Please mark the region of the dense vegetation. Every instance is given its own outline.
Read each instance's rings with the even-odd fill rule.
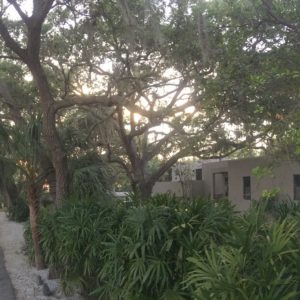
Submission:
[[[284,157],[300,159],[299,106],[300,83],[299,62],[300,2],[280,0],[202,0],[100,0],[30,0],[3,0],[0,9],[0,202],[6,204],[11,219],[24,220],[29,216],[30,223],[27,229],[28,252],[33,256],[37,268],[42,269],[47,264],[58,271],[67,289],[74,283],[82,285],[85,291],[103,299],[271,299],[296,299],[299,292],[299,217],[297,205],[282,204],[277,207],[263,204],[242,215],[235,214],[228,203],[208,201],[178,202],[168,198],[149,199],[154,183],[180,159],[192,156],[202,159],[262,152],[280,159]],[[111,199],[112,186],[121,179],[135,194],[135,200],[117,203]]]
[[[186,202],[163,196],[159,196],[141,205],[131,201],[123,202],[86,200],[82,201],[71,200],[60,210],[54,213],[44,211],[39,222],[42,248],[47,263],[59,272],[65,289],[69,290],[75,285],[81,285],[85,291],[101,299],[232,299],[267,300],[298,299],[300,291],[299,279],[300,273],[299,233],[300,227],[300,211],[298,206],[290,207],[287,203],[278,205],[271,213],[266,202],[254,203],[250,211],[242,215],[235,213],[227,201],[216,202],[202,199]],[[27,231],[28,249],[30,251],[30,236]]]

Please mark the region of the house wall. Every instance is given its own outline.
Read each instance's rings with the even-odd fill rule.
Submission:
[[[285,161],[273,166],[271,175],[259,179],[254,176],[252,172],[253,169],[259,166],[263,167],[268,165],[268,161],[264,158],[247,158],[249,159],[230,160],[214,162],[203,162],[202,167],[202,181],[185,181],[186,189],[189,193],[189,197],[213,197],[213,173],[228,172],[228,197],[237,210],[242,211],[247,210],[250,206],[251,201],[243,199],[243,177],[250,176],[251,180],[251,198],[254,199],[259,200],[264,190],[270,190],[274,188],[280,188],[279,199],[294,199],[294,180],[293,176],[296,174],[300,174],[300,163],[293,161]],[[183,197],[181,182],[172,182],[156,182],[156,183],[153,189],[153,194],[166,193],[174,194],[177,197]]]
[[[177,197],[183,197],[183,195],[182,186],[180,182],[176,181],[174,182],[156,182],[154,186],[152,191],[152,195],[169,193],[168,194],[174,195]],[[204,189],[204,182],[202,181],[186,181],[185,183],[184,181],[185,187],[185,189],[187,193],[188,197],[198,197],[205,194]]]
[[[236,209],[242,211],[248,209],[250,206],[251,201],[243,199],[243,176],[250,176],[251,180],[251,198],[254,199],[259,200],[264,190],[270,190],[274,188],[280,188],[279,199],[284,199],[288,198],[293,199],[294,195],[293,176],[295,174],[300,174],[300,164],[296,162],[285,161],[280,163],[279,165],[275,165],[272,169],[272,174],[259,179],[252,175],[252,170],[258,166],[267,166],[268,162],[263,158],[249,158],[251,159],[233,160],[228,162],[229,184],[229,200],[235,205]]]
[[[195,170],[197,169],[201,169],[202,167],[202,162],[188,162],[186,163],[179,163],[175,164],[172,168],[172,181],[178,181],[178,182],[182,180],[196,180],[196,174]]]
[[[228,170],[228,161],[217,161],[219,162],[205,163],[202,166],[202,173],[204,184],[204,192],[205,196],[210,197],[214,196],[213,195],[213,175],[214,173],[227,172]]]

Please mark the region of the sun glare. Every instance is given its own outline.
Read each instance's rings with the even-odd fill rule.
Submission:
[[[91,89],[91,88],[84,84],[83,86],[82,84],[81,90],[82,88],[82,93],[86,95],[90,94],[92,92]]]
[[[32,75],[28,73],[24,76],[24,80],[28,82],[31,82],[33,79]]]
[[[142,116],[140,114],[136,113],[134,113],[134,119],[135,123],[137,123],[141,120]]]
[[[191,106],[185,109],[185,113],[190,114],[194,113],[195,111],[195,107],[193,106]]]

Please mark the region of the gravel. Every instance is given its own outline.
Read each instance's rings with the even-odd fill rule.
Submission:
[[[37,270],[29,265],[27,258],[24,253],[23,249],[25,244],[23,234],[23,224],[13,222],[8,220],[4,212],[0,212],[0,246],[3,250],[5,259],[5,266],[9,274],[16,293],[17,300],[54,300],[58,299],[63,300],[84,300],[80,296],[68,297],[59,296],[57,297],[44,296],[42,285],[38,285],[37,276]]]

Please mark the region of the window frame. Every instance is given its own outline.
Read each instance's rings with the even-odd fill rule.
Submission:
[[[243,196],[243,199],[246,200],[251,200],[251,176],[243,176],[242,179]],[[248,181],[248,185],[246,187],[246,180]],[[246,192],[246,189],[249,188],[249,192]]]

